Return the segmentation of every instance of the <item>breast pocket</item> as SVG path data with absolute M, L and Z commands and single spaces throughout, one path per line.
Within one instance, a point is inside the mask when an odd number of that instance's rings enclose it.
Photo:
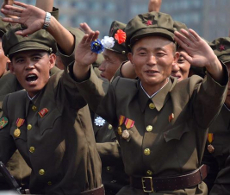
M 54 129 L 56 127 L 60 128 L 61 124 L 61 112 L 57 109 L 52 109 L 54 110 L 49 111 L 45 116 L 41 117 L 39 115 L 38 124 L 40 131 L 41 134 L 44 134 L 44 132 L 50 129 Z
M 183 135 L 187 132 L 189 132 L 189 129 L 186 123 L 185 123 L 178 125 L 174 127 L 173 127 L 165 132 L 164 133 L 164 138 L 166 142 L 169 142 L 171 140 L 180 140 Z

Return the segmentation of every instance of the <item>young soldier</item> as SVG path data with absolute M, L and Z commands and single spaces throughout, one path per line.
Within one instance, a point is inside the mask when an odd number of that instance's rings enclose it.
M 226 96 L 226 86 L 228 79 L 226 68 L 222 65 L 208 44 L 193 30 L 176 32 L 174 37 L 173 20 L 168 14 L 152 12 L 135 16 L 127 25 L 125 31 L 127 36 L 126 44 L 130 49 L 129 58 L 133 65 L 139 80 L 131 80 L 119 77 L 113 80 L 105 97 L 101 84 L 97 82 L 97 78 L 90 68 L 91 62 L 95 60 L 97 55 L 91 51 L 89 46 L 98 34 L 97 30 L 94 38 L 86 35 L 76 50 L 74 71 L 77 79 L 82 82 L 78 84 L 78 88 L 95 112 L 112 124 L 121 147 L 121 151 L 126 173 L 130 176 L 131 186 L 123 187 L 117 195 L 138 194 L 143 195 L 147 193 L 154 194 L 207 194 L 207 187 L 202 181 L 207 174 L 206 166 L 201 166 L 201 160 L 209 125 L 220 109 Z M 183 52 L 184 57 L 192 64 L 199 67 L 206 67 L 208 73 L 205 79 L 195 76 L 177 83 L 176 79 L 170 77 L 173 62 L 177 61 L 178 55 L 175 51 L 174 39 L 186 50 L 187 54 Z
M 101 163 L 96 148 L 90 117 L 89 110 L 84 100 L 80 95 L 76 87 L 76 83 L 74 80 L 73 66 L 68 66 L 64 71 L 60 71 L 54 75 L 50 77 L 49 71 L 55 64 L 56 43 L 52 36 L 45 30 L 39 30 L 43 25 L 55 38 L 61 49 L 69 55 L 73 52 L 74 44 L 74 39 L 73 35 L 58 23 L 55 18 L 43 11 L 33 6 L 15 2 L 18 6 L 23 6 L 24 9 L 17 7 L 7 6 L 2 11 L 7 14 L 19 14 L 29 18 L 25 23 L 28 28 L 17 27 L 8 31 L 3 37 L 3 44 L 5 53 L 11 60 L 10 69 L 25 90 L 20 91 L 7 95 L 4 100 L 3 107 L 3 117 L 1 118 L 0 143 L 0 160 L 6 163 L 16 149 L 18 149 L 27 163 L 32 169 L 30 180 L 30 192 L 34 194 L 94 194 L 103 195 L 104 191 L 101 182 Z M 23 18 L 6 18 L 7 22 L 16 22 Z M 28 33 L 27 36 L 20 36 L 24 33 Z M 31 29 L 35 32 L 31 35 Z M 62 36 L 67 37 L 64 41 Z

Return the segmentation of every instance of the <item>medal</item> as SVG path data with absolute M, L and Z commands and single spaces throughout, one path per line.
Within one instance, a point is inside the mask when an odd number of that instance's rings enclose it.
M 129 130 L 124 130 L 122 133 L 122 138 L 128 141 L 129 141 L 130 137 L 130 135 L 128 131 Z
M 17 127 L 14 132 L 14 136 L 18 138 L 21 134 L 21 132 L 19 128 L 20 127 L 24 124 L 25 120 L 26 119 L 18 118 L 16 121 L 16 125 Z
M 214 138 L 213 133 L 208 133 L 207 138 L 207 140 L 209 144 L 207 145 L 207 149 L 209 153 L 213 153 L 215 149 L 213 145 L 210 143 L 212 143 Z

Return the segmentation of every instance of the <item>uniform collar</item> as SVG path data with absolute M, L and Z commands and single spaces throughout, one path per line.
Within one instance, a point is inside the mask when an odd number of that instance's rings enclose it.
M 168 93 L 171 89 L 173 85 L 171 79 L 169 79 L 169 82 L 162 88 L 151 98 L 150 99 L 142 89 L 140 85 L 139 86 L 139 95 L 138 93 L 139 102 L 141 109 L 142 113 L 145 110 L 147 102 L 148 103 L 153 102 L 157 110 L 160 111 L 169 97 Z

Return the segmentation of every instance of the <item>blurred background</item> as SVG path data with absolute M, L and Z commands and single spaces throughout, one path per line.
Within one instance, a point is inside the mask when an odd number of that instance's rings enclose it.
M 78 27 L 80 22 L 87 22 L 93 30 L 98 30 L 101 32 L 100 39 L 107 35 L 111 24 L 113 20 L 117 20 L 126 23 L 137 14 L 147 12 L 148 8 L 148 0 L 54 0 L 54 6 L 60 9 L 59 20 L 64 27 Z M 219 37 L 229 36 L 230 22 L 230 0 L 162 0 L 161 12 L 169 13 L 173 18 L 173 19 L 184 23 L 190 28 L 194 29 L 200 35 L 207 40 L 211 41 Z M 34 5 L 36 0 L 19 0 L 19 1 Z M 2 5 L 3 0 L 0 0 Z

